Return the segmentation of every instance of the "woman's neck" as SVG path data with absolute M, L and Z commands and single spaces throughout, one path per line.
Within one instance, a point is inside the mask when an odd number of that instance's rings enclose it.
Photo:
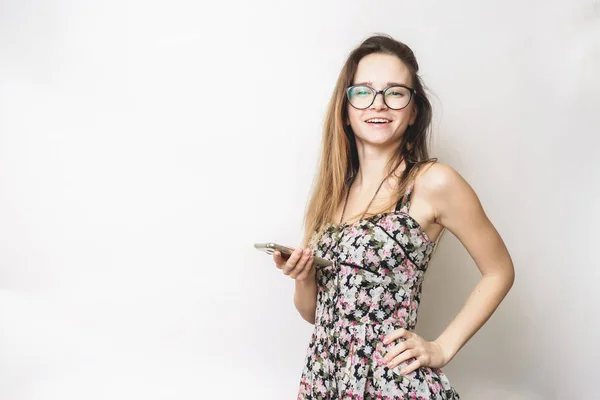
M 387 177 L 389 177 L 391 171 L 389 167 L 394 167 L 388 163 L 394 155 L 394 151 L 374 151 L 375 149 L 368 151 L 364 148 L 359 153 L 359 168 L 353 182 L 354 189 L 364 189 L 368 190 L 377 187 Z

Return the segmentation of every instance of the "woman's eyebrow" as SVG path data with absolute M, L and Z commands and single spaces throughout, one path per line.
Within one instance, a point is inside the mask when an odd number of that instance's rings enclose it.
M 374 86 L 373 83 L 374 82 L 368 81 L 364 82 L 361 82 L 352 84 L 355 86 L 360 85 L 365 85 Z M 394 86 L 396 85 L 405 86 L 406 84 L 398 82 L 387 82 L 387 86 Z

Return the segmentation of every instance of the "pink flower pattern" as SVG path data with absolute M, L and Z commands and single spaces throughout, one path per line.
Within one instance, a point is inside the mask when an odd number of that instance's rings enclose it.
M 394 212 L 375 215 L 350 224 L 329 224 L 321 236 L 313 235 L 310 245 L 315 255 L 333 261 L 333 266 L 317 269 L 318 294 L 315 326 L 307 351 L 298 396 L 298 400 L 366 400 L 371 399 L 458 400 L 459 396 L 441 369 L 422 367 L 407 375 L 401 375 L 400 370 L 407 362 L 391 369 L 384 364 L 383 357 L 394 344 L 383 345 L 383 338 L 387 333 L 400 327 L 410 330 L 415 329 L 423 281 L 430 257 L 435 245 L 416 221 L 408 213 L 411 189 L 409 189 Z

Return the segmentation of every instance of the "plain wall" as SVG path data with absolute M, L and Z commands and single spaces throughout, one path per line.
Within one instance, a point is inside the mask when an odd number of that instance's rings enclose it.
M 0 3 L 0 394 L 2 400 L 73 399 L 295 399 L 312 326 L 302 320 L 293 307 L 293 281 L 278 272 L 269 258 L 253 249 L 254 242 L 275 241 L 297 246 L 302 234 L 302 219 L 319 152 L 322 119 L 338 73 L 348 53 L 371 33 L 386 32 L 410 45 L 416 53 L 435 111 L 433 154 L 460 172 L 476 190 L 487 213 L 507 244 L 516 266 L 516 282 L 511 292 L 487 324 L 444 370 L 464 399 L 596 399 L 600 328 L 598 320 L 600 266 L 598 259 L 600 120 L 600 6 L 592 1 L 338 1 L 320 2 L 72 1 L 7 0 Z M 427 274 L 417 332 L 433 341 L 459 310 L 480 276 L 468 253 L 450 233 L 445 235 Z

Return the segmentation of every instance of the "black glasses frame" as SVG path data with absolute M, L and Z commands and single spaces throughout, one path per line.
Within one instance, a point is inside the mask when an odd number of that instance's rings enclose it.
M 405 108 L 409 105 L 413 98 L 417 93 L 416 89 L 403 85 L 399 84 L 395 84 L 387 87 L 382 90 L 377 90 L 371 86 L 363 84 L 350 86 L 346 90 L 346 97 L 350 105 L 354 108 L 359 110 L 363 110 L 367 109 L 372 106 L 376 99 L 377 95 L 381 94 L 384 104 L 389 108 L 393 110 L 401 110 Z M 386 101 L 384 93 L 388 90 L 394 87 L 401 87 L 409 90 L 410 94 L 409 100 L 405 106 L 400 108 L 394 108 L 388 105 Z M 371 102 L 368 106 L 361 108 L 354 106 L 350 100 L 350 91 L 358 87 L 366 87 L 372 90 L 374 94 Z

